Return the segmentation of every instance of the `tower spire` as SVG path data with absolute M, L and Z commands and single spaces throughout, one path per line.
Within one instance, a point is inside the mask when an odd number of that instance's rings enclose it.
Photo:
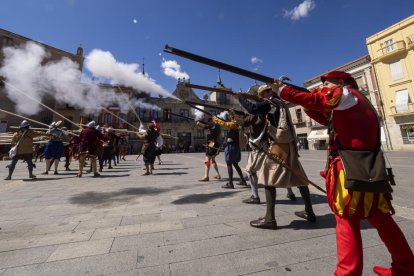
M 142 73 L 144 77 L 145 75 L 145 69 L 144 66 L 145 68 L 144 58 L 142 58 Z
M 218 73 L 217 84 L 222 85 L 221 74 L 220 73 L 220 69 L 218 69 Z

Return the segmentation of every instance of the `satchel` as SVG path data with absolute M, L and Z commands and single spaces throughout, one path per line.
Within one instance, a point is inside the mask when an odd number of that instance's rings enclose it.
M 341 158 L 344 169 L 345 181 L 345 188 L 351 191 L 368 192 L 379 192 L 390 193 L 393 191 L 390 185 L 390 180 L 387 173 L 385 161 L 382 150 L 375 151 L 359 150 L 337 150 Z
M 12 159 L 16 156 L 17 152 L 17 146 L 13 146 L 9 151 L 9 153 L 8 153 L 10 158 Z
M 19 139 L 15 146 L 14 146 L 9 150 L 9 154 L 8 152 L 10 158 L 13 159 L 17 154 L 17 148 L 20 142 L 26 134 L 29 131 L 27 130 L 26 130 Z

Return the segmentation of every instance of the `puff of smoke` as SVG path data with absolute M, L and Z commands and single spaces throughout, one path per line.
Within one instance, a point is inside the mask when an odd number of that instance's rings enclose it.
M 219 115 L 216 116 L 225 121 L 229 121 L 230 120 L 230 116 L 228 111 L 224 110 L 226 111 L 222 111 Z
M 95 76 L 110 79 L 113 84 L 119 84 L 133 87 L 138 90 L 149 94 L 152 92 L 156 93 L 160 95 L 177 99 L 177 98 L 168 92 L 147 75 L 145 75 L 138 71 L 139 65 L 134 63 L 132 64 L 128 64 L 117 61 L 110 52 L 97 49 L 93 49 L 87 56 L 85 60 L 85 67 Z
M 172 77 L 178 80 L 179 79 L 187 79 L 187 80 L 191 77 L 185 72 L 181 72 L 181 66 L 174 60 L 167 60 L 163 59 L 163 61 L 161 64 L 161 68 L 163 68 L 163 71 L 166 76 Z
M 199 110 L 195 109 L 192 109 L 192 112 L 194 116 L 194 120 L 197 121 L 201 121 L 205 118 L 204 117 L 205 114 Z M 196 106 L 196 107 L 204 110 L 204 106 Z

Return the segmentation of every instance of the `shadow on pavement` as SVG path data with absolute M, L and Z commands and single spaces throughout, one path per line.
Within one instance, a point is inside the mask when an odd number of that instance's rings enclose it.
M 111 174 L 111 175 L 102 174 L 98 177 L 96 178 L 101 178 L 116 177 L 127 177 L 131 175 L 129 174 L 115 175 Z
M 225 192 L 216 192 L 208 194 L 194 194 L 185 196 L 179 199 L 172 202 L 174 204 L 185 204 L 200 203 L 204 203 L 220 198 L 229 197 L 236 193 L 240 192 L 238 191 L 229 191 Z
M 119 191 L 111 192 L 96 192 L 92 191 L 78 194 L 69 198 L 70 203 L 75 204 L 87 205 L 92 204 L 109 204 L 109 203 L 122 201 L 122 202 L 131 200 L 135 198 L 139 195 L 154 195 L 169 191 L 169 189 L 162 189 L 150 187 L 143 187 L 141 188 L 131 188 L 123 189 Z
M 284 199 L 278 199 L 276 198 L 276 204 L 298 205 L 303 205 L 304 203 L 301 197 L 299 193 L 295 193 L 296 195 L 296 201 L 293 201 L 287 198 L 285 194 L 279 195 L 280 193 L 276 196 L 280 196 Z M 324 195 L 315 194 L 311 194 L 311 199 L 312 205 L 321 204 L 327 204 L 326 196 Z M 297 195 L 298 194 L 299 194 L 299 196 Z
M 184 168 L 168 168 L 158 167 L 157 165 L 156 170 L 185 170 L 189 169 L 188 167 Z
M 334 228 L 336 227 L 336 223 L 335 218 L 333 214 L 324 214 L 326 215 L 318 216 L 317 214 L 317 221 L 313 223 L 307 221 L 303 219 L 294 220 L 289 223 L 291 224 L 286 225 L 278 226 L 278 228 L 286 228 L 295 230 L 310 229 L 317 229 Z
M 153 173 L 153 175 L 180 175 L 187 174 L 189 173 L 183 172 L 173 172 L 171 173 Z

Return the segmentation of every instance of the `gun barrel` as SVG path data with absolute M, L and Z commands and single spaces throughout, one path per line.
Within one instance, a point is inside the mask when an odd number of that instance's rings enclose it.
M 211 59 L 198 55 L 191 53 L 166 45 L 164 50 L 165 52 L 177 55 L 194 61 L 218 68 L 231 72 L 251 78 L 257 80 L 267 83 L 272 83 L 275 79 L 262 75 L 240 68 Z
M 240 75 L 253 79 L 266 83 L 274 83 L 274 78 L 269 77 L 234 66 L 205 57 L 188 52 L 166 45 L 163 52 L 165 52 L 179 56 L 201 63 L 214 67 L 218 68 Z M 293 85 L 282 80 L 281 83 L 291 86 L 299 90 L 309 92 L 306 88 Z

